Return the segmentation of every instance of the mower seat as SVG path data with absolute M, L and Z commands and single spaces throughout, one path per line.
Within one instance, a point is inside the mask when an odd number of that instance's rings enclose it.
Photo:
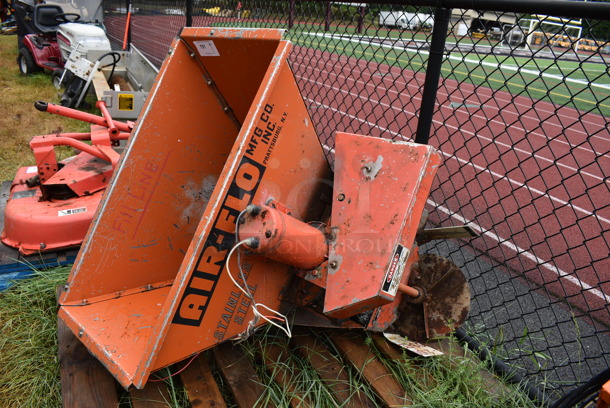
M 62 8 L 57 5 L 52 5 L 40 4 L 35 6 L 34 13 L 34 25 L 40 34 L 52 34 L 56 32 L 61 22 L 56 20 L 56 16 L 64 13 Z

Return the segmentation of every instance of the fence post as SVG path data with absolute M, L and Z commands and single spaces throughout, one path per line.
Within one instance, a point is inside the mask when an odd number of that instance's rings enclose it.
M 290 0 L 289 3 L 289 14 L 288 29 L 289 29 L 293 28 L 294 22 L 295 4 L 295 0 Z
M 331 9 L 331 5 L 330 1 L 325 3 L 326 7 L 325 24 L 325 32 L 326 32 L 330 31 L 330 27 L 331 15 L 332 11 Z
M 131 50 L 131 31 L 132 27 L 131 20 L 133 12 L 132 7 L 132 0 L 126 0 L 125 4 L 126 4 L 126 19 L 125 35 L 123 43 L 123 50 Z
M 435 10 L 434 23 L 424 86 L 415 141 L 417 143 L 424 144 L 428 143 L 434 111 L 442 64 L 445 51 L 445 46 L 451 13 L 451 9 L 439 7 Z
M 186 27 L 192 27 L 193 21 L 193 0 L 186 0 L 186 13 L 185 11 L 186 17 Z

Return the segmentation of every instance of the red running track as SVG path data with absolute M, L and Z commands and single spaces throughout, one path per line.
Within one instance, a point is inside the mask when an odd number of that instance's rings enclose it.
M 610 217 L 608 179 L 610 142 L 603 117 L 521 97 L 515 98 L 515 104 L 510 103 L 512 96 L 504 92 L 444 79 L 439 90 L 431 143 L 439 147 L 445 157 L 445 165 L 439 175 L 442 192 L 438 188 L 431 198 L 456 218 L 473 223 L 485 236 L 472 241 L 476 247 L 531 280 L 590 312 L 603 321 L 609 322 L 607 307 L 610 296 L 608 248 Z M 337 55 L 299 49 L 293 63 L 302 89 L 311 88 L 309 102 L 318 108 L 313 110 L 314 122 L 319 118 L 340 126 L 346 117 L 358 122 L 340 130 L 354 131 L 356 126 L 363 133 L 408 140 L 415 132 L 417 109 L 408 109 L 420 103 L 423 74 Z M 329 128 L 320 129 L 323 139 L 329 136 Z M 576 125 L 563 128 L 568 117 Z

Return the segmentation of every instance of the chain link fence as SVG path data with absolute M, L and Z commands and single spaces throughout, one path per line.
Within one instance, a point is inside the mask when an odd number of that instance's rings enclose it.
M 232 0 L 144 1 L 104 0 L 105 21 L 110 39 L 119 47 L 128 40 L 160 66 L 174 37 L 184 25 L 283 28 L 294 47 L 289 61 L 331 163 L 333 156 L 333 134 L 337 130 L 401 140 L 428 142 L 438 148 L 445 159 L 427 204 L 432 226 L 470 225 L 480 236 L 469 240 L 432 242 L 422 250 L 447 255 L 467 273 L 473 294 L 473 303 L 467 330 L 554 399 L 558 397 L 609 366 L 610 236 L 610 136 L 608 130 L 610 114 L 610 4 L 557 1 L 477 1 L 486 10 L 471 10 L 469 1 L 417 1 L 394 4 Z

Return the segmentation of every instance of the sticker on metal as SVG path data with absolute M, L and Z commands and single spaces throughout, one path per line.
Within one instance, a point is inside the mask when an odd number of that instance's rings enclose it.
M 118 109 L 124 111 L 133 111 L 134 109 L 134 95 L 132 94 L 119 94 L 118 97 L 119 104 Z
M 58 216 L 64 216 L 76 214 L 81 213 L 83 213 L 87 211 L 87 208 L 85 207 L 82 207 L 78 208 L 62 210 L 58 211 Z
M 210 40 L 207 40 L 203 41 L 194 41 L 193 43 L 197 48 L 201 56 L 220 56 L 219 52 L 214 43 L 214 41 Z
M 398 286 L 401 281 L 404 271 L 407 259 L 410 251 L 402 245 L 398 244 L 393 254 L 383 282 L 382 291 L 391 295 L 391 296 L 395 296 L 398 289 Z

